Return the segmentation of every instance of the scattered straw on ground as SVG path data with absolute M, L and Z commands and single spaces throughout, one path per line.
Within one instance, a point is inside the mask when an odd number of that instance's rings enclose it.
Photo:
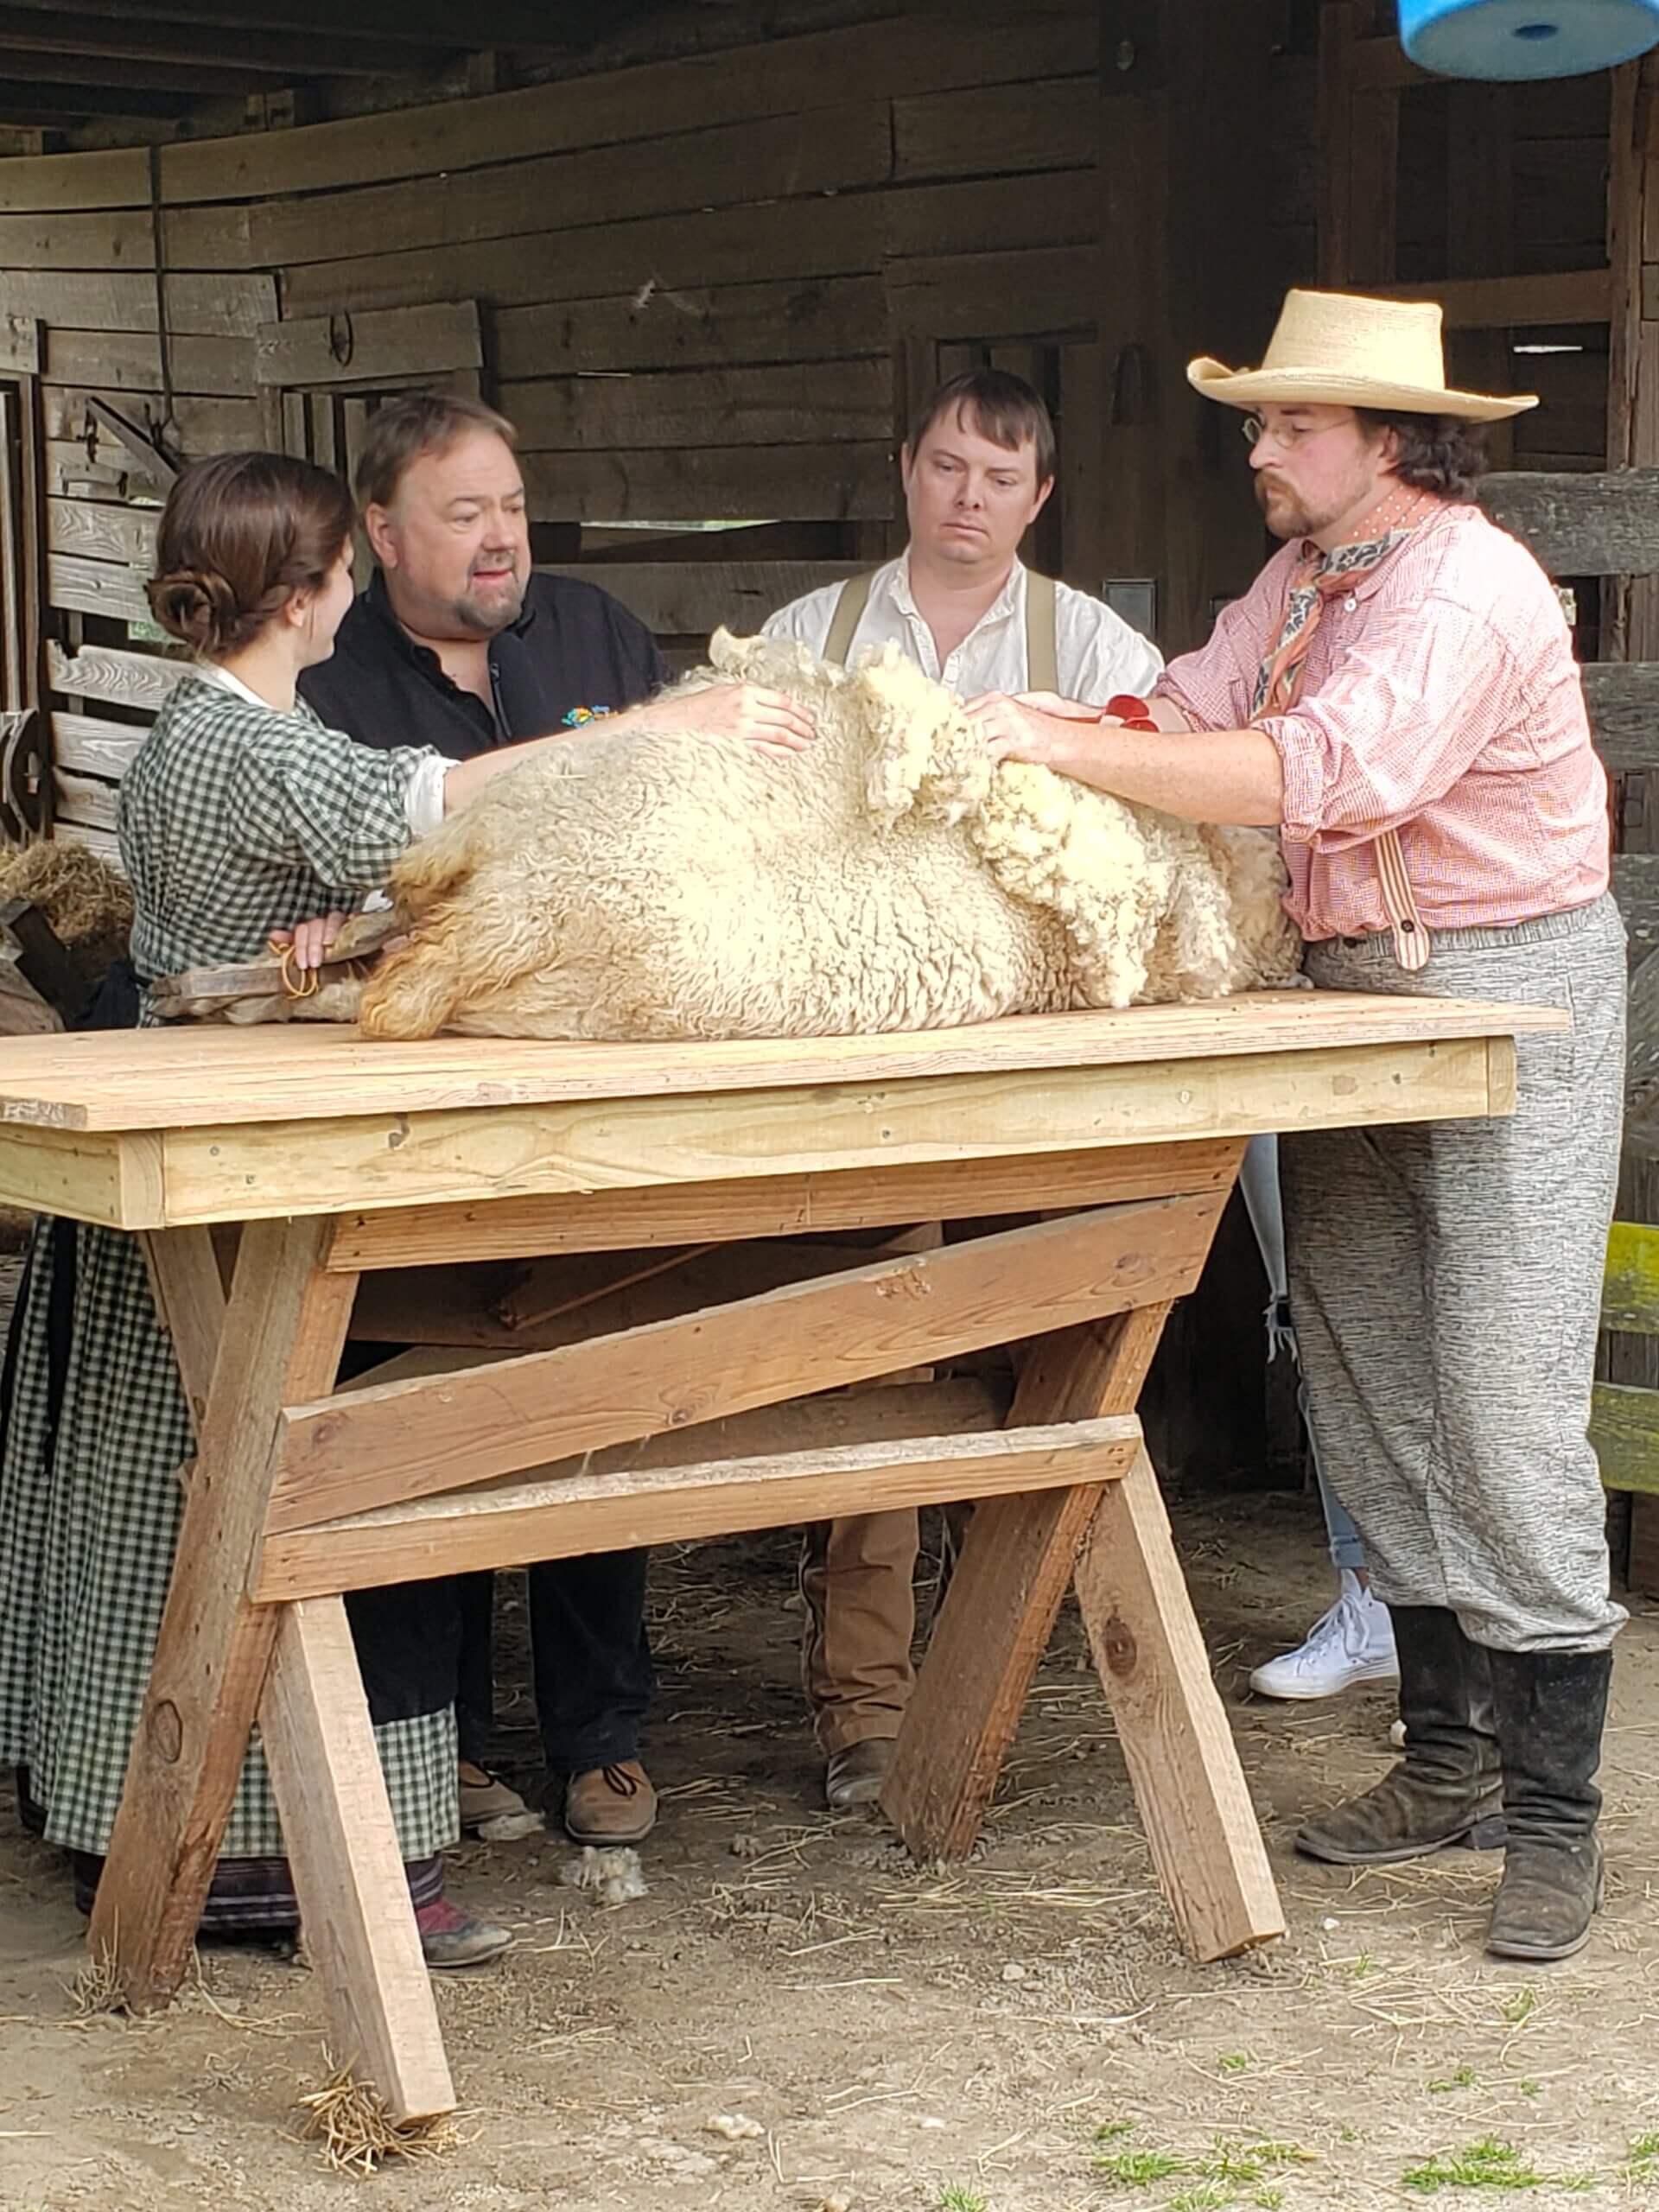
M 79 2017 L 85 2018 L 112 2013 L 124 2008 L 119 1975 L 113 1953 L 106 1948 L 85 1959 L 69 1991 Z
M 329 2169 L 367 2177 L 392 2159 L 415 2160 L 435 2158 L 453 2147 L 459 2139 L 453 2114 L 399 2123 L 391 2119 L 378 2091 L 355 2080 L 349 2067 L 337 2071 L 322 2088 L 301 2097 L 298 2101 L 306 2116 L 300 2129 L 302 2139 L 320 2140 Z

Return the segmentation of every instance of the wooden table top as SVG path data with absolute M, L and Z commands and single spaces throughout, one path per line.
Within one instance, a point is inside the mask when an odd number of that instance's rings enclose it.
M 1191 1004 L 1007 1018 L 966 1028 L 883 1036 L 645 1045 L 442 1038 L 408 1045 L 366 1040 L 355 1027 L 331 1025 L 177 1027 L 7 1039 L 0 1066 L 0 1144 L 18 1141 L 29 1127 L 63 1131 L 149 1133 L 518 1107 L 563 1102 L 657 1098 L 1054 1070 L 1109 1069 L 1351 1047 L 1503 1038 L 1565 1025 L 1565 1016 L 1529 1006 L 1289 989 Z

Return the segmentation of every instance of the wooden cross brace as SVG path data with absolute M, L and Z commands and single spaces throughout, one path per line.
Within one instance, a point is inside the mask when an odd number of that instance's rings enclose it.
M 199 1437 L 174 1576 L 91 1934 L 135 2010 L 165 2003 L 183 1974 L 256 1717 L 337 2059 L 377 2086 L 396 2119 L 441 2113 L 454 2101 L 340 1592 L 357 1586 L 931 1501 L 979 1500 L 903 1726 L 883 1805 L 918 1856 L 960 1856 L 974 1841 L 1065 1592 L 1073 1580 L 1163 1884 L 1188 1948 L 1214 1959 L 1281 1934 L 1280 1905 L 1133 1409 L 1171 1303 L 1197 1281 L 1242 1144 L 1140 1147 L 1084 1211 L 854 1266 L 628 1327 L 586 1296 L 538 1319 L 540 1351 L 338 1392 L 334 1382 L 359 1281 L 332 1217 L 246 1224 L 226 1300 L 208 1230 L 160 1230 L 145 1236 L 160 1309 L 172 1333 Z M 1007 1427 L 975 1382 L 843 1392 L 842 1388 L 1006 1341 L 1030 1339 Z M 474 1224 L 405 1224 L 432 1263 L 476 1255 Z M 891 1224 L 924 1217 L 928 1176 L 892 1173 L 874 1211 Z M 1034 1211 L 1058 1179 L 1054 1165 L 1033 1160 L 998 1202 Z M 720 1225 L 728 1239 L 765 1233 L 772 1198 L 757 1192 Z

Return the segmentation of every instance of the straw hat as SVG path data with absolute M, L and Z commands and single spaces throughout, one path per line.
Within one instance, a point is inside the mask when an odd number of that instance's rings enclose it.
M 1538 404 L 1536 396 L 1495 397 L 1465 392 L 1446 387 L 1441 342 L 1442 309 L 1439 304 L 1293 289 L 1289 291 L 1265 358 L 1257 370 L 1233 371 L 1206 356 L 1188 364 L 1188 380 L 1203 395 L 1243 410 L 1265 404 L 1324 404 L 1457 416 L 1478 422 L 1507 418 Z

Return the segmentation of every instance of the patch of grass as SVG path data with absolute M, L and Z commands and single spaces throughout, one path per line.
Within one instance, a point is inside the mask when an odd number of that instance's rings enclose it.
M 1133 2132 L 1135 2122 L 1126 2119 L 1118 2119 L 1101 2124 L 1095 2131 L 1094 2140 L 1102 2143 L 1121 2139 Z
M 1475 2071 L 1471 2065 L 1465 2063 L 1459 2066 L 1449 2076 L 1430 2082 L 1427 2086 L 1430 2094 L 1446 2094 L 1478 2086 Z
M 1525 2163 L 1514 2145 L 1489 2136 L 1469 2145 L 1461 2151 L 1434 2154 L 1422 2164 L 1402 2173 L 1402 2185 L 1420 2193 L 1434 2193 L 1444 2188 L 1522 2190 L 1543 2186 L 1546 2178 Z
M 1166 2212 L 1221 2212 L 1232 2202 L 1230 2192 L 1213 2183 L 1204 2183 L 1196 2188 L 1183 2191 L 1167 2201 Z
M 1313 2155 L 1297 2144 L 1268 2139 L 1234 2142 L 1217 2136 L 1213 2151 L 1197 2162 L 1195 2170 L 1205 2178 L 1221 2183 L 1259 2183 L 1287 2167 L 1310 2162 Z
M 1540 2085 L 1536 2081 L 1528 2079 L 1520 2081 L 1516 2085 L 1519 2094 L 1529 2098 L 1535 2098 L 1540 2094 Z
M 950 2183 L 942 2187 L 938 2202 L 938 2212 L 989 2212 L 988 2200 L 981 2193 L 960 2183 Z
M 1380 1970 L 1378 1961 L 1368 1952 L 1361 1951 L 1350 1964 L 1350 1972 L 1352 1979 L 1361 1982 Z
M 1528 1984 L 1500 2006 L 1501 2015 L 1510 2025 L 1523 2025 L 1537 2009 L 1538 2000 L 1535 1989 Z
M 1256 2190 L 1250 2201 L 1262 2212 L 1279 2212 L 1283 2204 L 1284 2199 L 1283 2190 L 1274 2185 Z
M 1120 2151 L 1115 2153 L 1097 2155 L 1093 2162 L 1095 2171 L 1103 2179 L 1121 2186 L 1148 2188 L 1162 2181 L 1188 2172 L 1187 2163 L 1172 2152 L 1160 2149 Z
M 1659 2181 L 1659 2133 L 1649 2132 L 1633 2139 L 1629 2147 L 1625 2169 L 1626 2177 L 1630 2180 L 1646 2182 Z
M 1233 2052 L 1222 2055 L 1217 2062 L 1218 2071 L 1226 2075 L 1236 2075 L 1248 2070 L 1254 2063 L 1252 2056 L 1249 2052 Z

